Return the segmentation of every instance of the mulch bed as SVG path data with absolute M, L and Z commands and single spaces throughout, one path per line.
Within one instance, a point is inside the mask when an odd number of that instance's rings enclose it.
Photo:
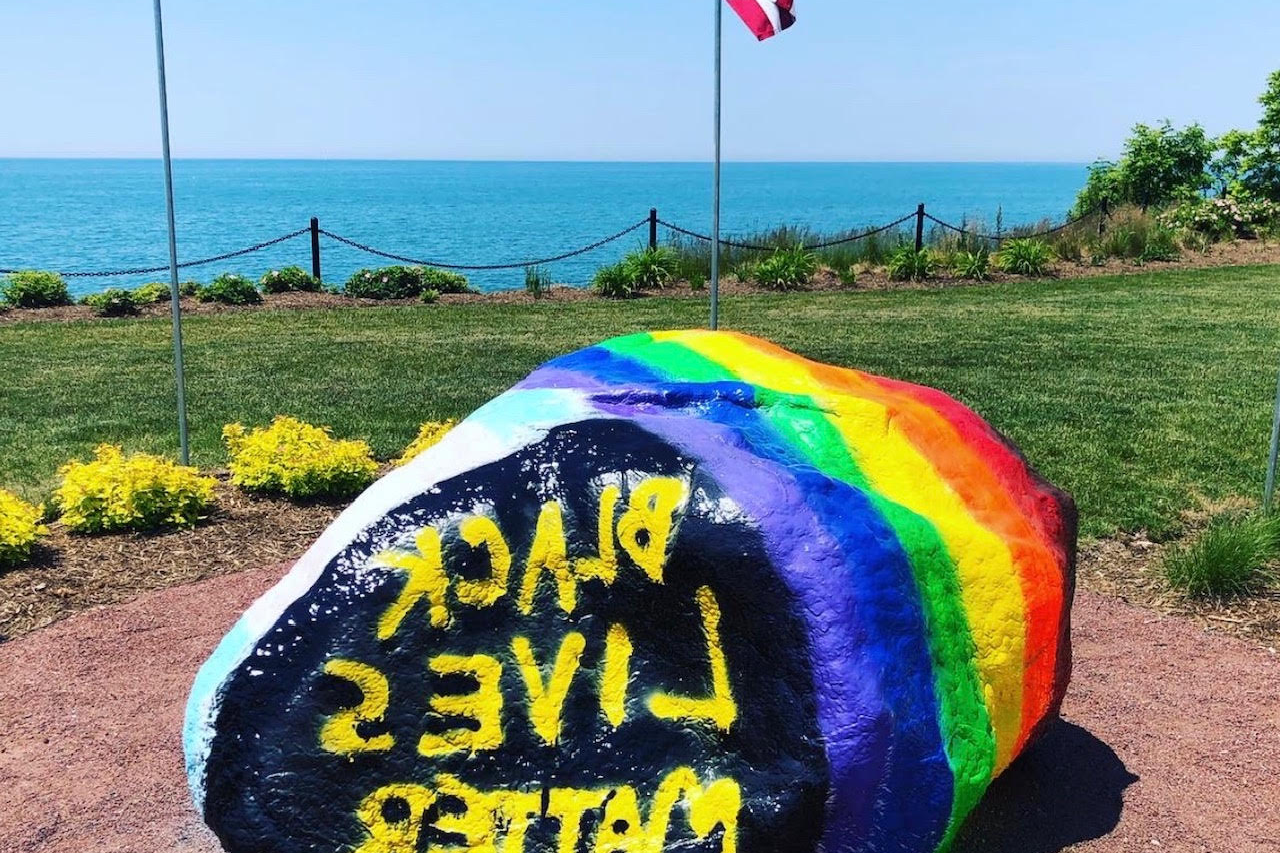
M 166 531 L 150 534 L 72 535 L 58 525 L 52 525 L 52 535 L 42 541 L 32 562 L 0 575 L 0 641 L 31 632 L 81 610 L 126 601 L 144 592 L 294 559 L 306 549 L 341 511 L 343 505 L 297 505 L 282 499 L 251 496 L 223 481 L 217 487 L 217 503 L 208 519 L 191 529 Z
M 1140 264 L 1113 258 L 1099 265 L 1059 262 L 1053 269 L 1053 278 L 1075 279 L 1143 272 L 1155 269 L 1193 269 L 1239 265 L 1280 263 L 1280 244 L 1254 239 L 1212 245 L 1207 253 L 1185 252 L 1179 261 Z M 180 302 L 184 317 L 276 309 L 293 310 L 342 307 L 425 306 L 417 299 L 385 300 L 359 299 L 338 294 L 294 292 L 264 295 L 261 305 L 231 306 L 184 297 Z M 860 271 L 855 286 L 844 285 L 830 270 L 821 270 L 803 291 L 870 291 L 937 288 L 984 285 L 944 274 L 926 283 L 890 281 L 881 270 Z M 540 301 L 520 290 L 440 295 L 439 304 L 478 304 L 523 305 L 539 302 L 574 302 L 602 298 L 586 287 L 555 286 Z M 0 310 L 0 324 L 33 321 L 59 322 L 108 319 L 99 316 L 88 306 L 76 305 L 34 309 Z M 729 276 L 721 282 L 721 293 L 727 295 L 775 294 L 779 292 Z M 683 281 L 653 295 L 706 299 L 707 289 L 693 290 Z M 168 317 L 171 311 L 168 301 L 140 307 L 137 317 Z M 1026 281 L 1032 279 L 992 272 L 992 283 Z
M 55 523 L 30 564 L 0 574 L 0 641 L 26 634 L 84 609 L 130 600 L 140 593 L 294 559 L 315 541 L 346 504 L 296 504 L 281 498 L 252 496 L 231 486 L 221 471 L 216 506 L 209 517 L 193 529 L 143 534 L 71 535 Z M 1250 597 L 1216 602 L 1192 600 L 1168 588 L 1161 571 L 1163 553 L 1175 543 L 1155 543 L 1139 532 L 1086 543 L 1080 549 L 1077 574 L 1079 587 L 1164 614 L 1192 620 L 1208 630 L 1280 648 L 1280 587 Z M 1195 535 L 1212 509 L 1183 514 L 1186 536 Z

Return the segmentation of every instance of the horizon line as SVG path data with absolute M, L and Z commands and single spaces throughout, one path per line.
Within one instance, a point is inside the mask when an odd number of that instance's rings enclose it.
M 173 161 L 280 162 L 344 162 L 522 164 L 627 164 L 650 165 L 711 165 L 711 159 L 608 159 L 534 158 L 371 157 L 294 155 L 290 156 L 174 156 Z M 1058 165 L 1071 166 L 1088 165 L 1096 160 L 1037 159 L 759 159 L 723 159 L 725 164 L 846 165 Z M 40 154 L 0 154 L 0 161 L 161 161 L 160 155 Z

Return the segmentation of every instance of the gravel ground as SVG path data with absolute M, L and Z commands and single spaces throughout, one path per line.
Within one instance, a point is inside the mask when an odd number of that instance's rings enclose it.
M 995 784 L 959 842 L 963 853 L 1053 853 L 1057 851 L 1280 851 L 1280 657 L 1258 644 L 1206 633 L 1194 623 L 1141 610 L 1090 592 L 1080 593 L 1075 610 L 1076 675 L 1060 722 Z M 191 810 L 181 767 L 180 731 L 185 695 L 196 668 L 242 609 L 282 573 L 279 567 L 240 572 L 147 594 L 126 604 L 95 608 L 0 646 L 0 849 L 9 853 L 212 853 L 218 849 Z

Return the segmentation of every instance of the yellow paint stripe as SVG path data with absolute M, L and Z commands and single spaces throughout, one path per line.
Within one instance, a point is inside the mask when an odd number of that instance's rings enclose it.
M 757 350 L 739 339 L 705 332 L 655 332 L 655 340 L 674 342 L 731 369 L 744 381 L 783 393 L 807 395 L 826 411 L 829 421 L 837 428 L 872 487 L 882 496 L 933 522 L 955 563 L 976 649 L 976 661 L 996 739 L 996 774 L 1012 760 L 1020 735 L 1025 651 L 1024 603 L 1019 579 L 1007 544 L 970 514 L 964 502 L 894 422 L 886 405 L 849 394 L 831 393 L 798 357 L 784 358 Z

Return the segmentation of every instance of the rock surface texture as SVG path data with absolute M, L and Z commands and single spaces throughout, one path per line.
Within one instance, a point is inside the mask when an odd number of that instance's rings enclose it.
M 940 392 L 808 361 L 759 339 L 693 330 L 622 337 L 554 360 L 478 411 L 423 456 L 375 484 L 334 523 L 282 581 L 248 610 L 200 671 L 188 703 L 184 740 L 189 784 L 205 819 L 232 853 L 480 851 L 933 851 L 945 848 L 991 782 L 1058 713 L 1070 673 L 1069 613 L 1073 590 L 1075 515 L 1071 498 L 1041 480 L 1007 442 L 972 412 Z

